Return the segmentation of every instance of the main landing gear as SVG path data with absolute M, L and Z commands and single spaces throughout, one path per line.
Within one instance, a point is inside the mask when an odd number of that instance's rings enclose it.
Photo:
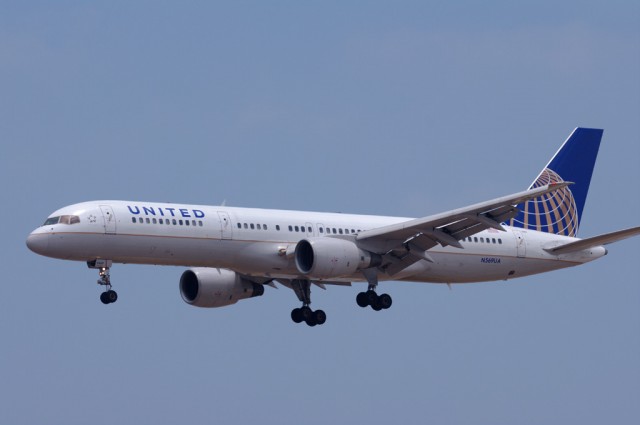
M 291 313 L 292 320 L 296 323 L 300 323 L 304 321 L 307 325 L 312 327 L 318 325 L 323 325 L 326 321 L 326 314 L 323 310 L 319 310 L 313 311 L 308 305 L 304 305 L 300 308 L 294 308 Z
M 109 271 L 112 264 L 112 260 L 104 260 L 100 259 L 96 260 L 87 262 L 88 267 L 94 269 L 99 269 L 99 278 L 96 283 L 99 285 L 105 286 L 105 290 L 100 296 L 100 301 L 105 305 L 116 302 L 118 298 L 117 292 L 112 289 L 110 278 L 110 273 Z
M 368 290 L 365 292 L 361 292 L 357 295 L 356 300 L 357 303 L 360 307 L 365 308 L 370 305 L 373 310 L 378 311 L 390 308 L 392 304 L 392 300 L 391 296 L 385 293 L 385 294 L 378 295 L 375 291 L 375 288 L 370 285 Z
M 308 306 L 311 304 L 310 295 L 310 282 L 307 280 L 298 279 L 291 281 L 292 288 L 300 300 L 304 305 L 300 308 L 294 308 L 291 312 L 291 318 L 296 323 L 300 323 L 304 321 L 307 325 L 311 327 L 324 324 L 326 321 L 326 313 L 322 310 L 313 310 Z
M 378 295 L 375 290 L 378 284 L 378 278 L 377 271 L 372 268 L 361 271 L 369 283 L 367 292 L 361 292 L 357 295 L 356 300 L 357 303 L 360 307 L 365 308 L 370 305 L 374 311 L 378 311 L 390 308 L 392 304 L 392 299 L 390 295 L 386 294 Z

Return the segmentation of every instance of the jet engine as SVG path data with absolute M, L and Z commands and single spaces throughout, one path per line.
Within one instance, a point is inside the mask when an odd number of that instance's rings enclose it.
M 309 238 L 299 241 L 295 249 L 295 261 L 298 271 L 312 279 L 327 279 L 347 276 L 359 270 L 379 265 L 381 261 L 380 255 L 362 250 L 353 242 L 348 240 L 326 237 Z
M 181 276 L 179 286 L 181 295 L 184 301 L 191 305 L 199 307 L 220 307 L 234 304 L 239 300 L 263 295 L 264 291 L 264 286 L 260 284 L 252 282 L 242 277 L 235 272 L 226 269 L 206 268 L 192 268 L 185 271 Z

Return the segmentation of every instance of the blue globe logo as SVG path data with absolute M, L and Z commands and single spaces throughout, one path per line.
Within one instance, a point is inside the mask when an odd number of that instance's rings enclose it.
M 523 228 L 562 235 L 575 237 L 578 230 L 578 213 L 574 197 L 569 187 L 565 187 L 556 191 L 541 196 L 518 206 L 521 211 L 515 218 L 510 220 L 510 225 Z M 530 188 L 535 188 L 553 183 L 559 183 L 564 181 L 557 173 L 550 169 L 546 168 L 541 173 Z

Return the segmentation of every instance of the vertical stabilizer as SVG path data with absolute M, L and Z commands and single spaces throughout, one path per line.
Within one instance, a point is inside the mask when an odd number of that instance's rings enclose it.
M 602 129 L 579 128 L 575 129 L 531 185 L 529 189 L 556 182 L 574 182 L 570 186 L 527 202 L 517 206 L 520 212 L 515 218 L 510 220 L 509 225 L 516 227 L 569 236 L 576 236 L 578 231 L 603 131 Z

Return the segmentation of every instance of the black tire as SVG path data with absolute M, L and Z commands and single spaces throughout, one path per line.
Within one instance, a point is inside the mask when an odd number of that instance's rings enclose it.
M 301 310 L 301 314 L 304 321 L 308 321 L 308 320 L 313 318 L 313 311 L 307 306 L 305 306 L 300 309 Z
M 365 292 L 361 292 L 357 294 L 356 301 L 357 303 L 360 307 L 365 308 L 369 305 L 367 295 Z
M 107 292 L 104 292 L 100 294 L 100 301 L 104 304 L 106 305 L 109 304 L 109 301 L 107 297 Z
M 313 327 L 317 325 L 318 324 L 315 319 L 315 315 L 312 314 L 309 318 L 305 320 L 306 324 L 311 327 Z
M 291 319 L 296 323 L 301 323 L 303 320 L 302 313 L 300 308 L 294 308 L 291 312 Z
M 109 303 L 113 303 L 117 301 L 118 297 L 118 296 L 115 290 L 110 290 L 106 292 L 106 298 L 108 299 Z
M 372 309 L 376 311 L 379 311 L 383 309 L 382 304 L 379 297 L 377 295 L 375 300 L 371 305 Z
M 326 321 L 326 313 L 322 310 L 318 310 L 314 312 L 313 317 L 317 325 L 321 325 L 325 323 Z
M 391 296 L 385 293 L 385 294 L 380 295 L 379 300 L 380 300 L 380 304 L 382 308 L 382 309 L 386 309 L 390 308 L 392 304 L 392 300 Z
M 375 291 L 371 290 L 368 290 L 365 294 L 367 300 L 367 304 L 371 306 L 373 306 L 376 301 L 377 303 L 378 296 Z

